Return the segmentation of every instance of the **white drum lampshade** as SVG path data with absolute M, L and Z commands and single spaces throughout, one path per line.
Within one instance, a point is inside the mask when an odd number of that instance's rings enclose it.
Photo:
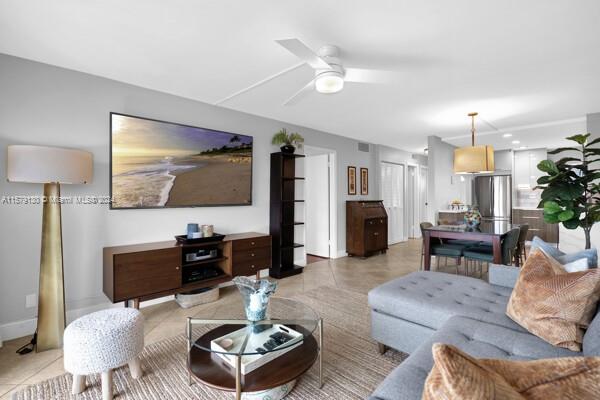
M 61 213 L 60 201 L 54 200 L 60 197 L 60 184 L 83 184 L 91 182 L 93 173 L 93 156 L 90 152 L 74 149 L 26 145 L 12 145 L 7 147 L 7 180 L 11 182 L 44 183 L 44 200 L 43 205 L 38 305 L 37 334 L 32 340 L 37 352 L 61 347 L 66 320 L 65 311 L 63 265 Z
M 8 147 L 7 160 L 7 178 L 9 182 L 49 183 L 54 182 L 65 184 L 83 184 L 91 182 L 93 173 L 93 153 L 81 150 L 64 148 L 28 145 L 12 145 Z

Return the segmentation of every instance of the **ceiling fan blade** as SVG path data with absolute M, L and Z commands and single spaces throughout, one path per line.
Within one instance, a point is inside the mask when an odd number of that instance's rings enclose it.
M 378 84 L 399 82 L 399 76 L 397 72 L 392 71 L 380 70 L 357 68 L 345 68 L 345 74 L 344 79 L 346 82 L 365 83 L 374 83 Z
M 302 88 L 295 93 L 282 104 L 285 106 L 287 106 L 295 104 L 303 97 L 308 94 L 314 90 L 314 83 L 315 79 L 313 79 L 309 82 Z
M 264 84 L 280 76 L 296 69 L 306 64 L 302 62 L 270 76 L 266 78 L 232 94 L 215 102 L 214 105 L 219 105 L 255 88 Z
M 332 67 L 307 46 L 298 39 L 288 39 L 276 40 L 276 42 L 282 46 L 315 69 L 331 69 Z

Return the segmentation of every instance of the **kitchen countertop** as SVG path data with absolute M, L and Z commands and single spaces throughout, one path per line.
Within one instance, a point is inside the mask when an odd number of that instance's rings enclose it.
M 463 213 L 467 211 L 468 210 L 452 210 L 448 209 L 446 210 L 438 210 L 438 213 Z
M 543 208 L 531 207 L 513 207 L 513 209 L 522 210 L 538 210 L 543 211 Z

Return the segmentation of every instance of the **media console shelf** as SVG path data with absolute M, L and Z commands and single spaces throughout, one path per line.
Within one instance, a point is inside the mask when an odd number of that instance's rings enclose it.
M 127 307 L 130 300 L 137 309 L 140 302 L 156 298 L 216 285 L 229 281 L 236 276 L 259 275 L 260 270 L 271 268 L 271 235 L 252 232 L 228 235 L 222 241 L 208 242 L 180 246 L 175 240 L 168 241 L 109 247 L 103 248 L 103 292 L 114 303 L 124 301 Z M 186 261 L 186 254 L 212 250 L 216 253 L 213 258 L 194 261 Z

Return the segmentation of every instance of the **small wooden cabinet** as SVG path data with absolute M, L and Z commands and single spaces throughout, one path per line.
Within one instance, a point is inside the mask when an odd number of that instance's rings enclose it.
M 438 211 L 438 225 L 459 225 L 464 223 L 465 212 L 450 212 Z
M 228 281 L 237 276 L 259 275 L 260 270 L 271 268 L 271 236 L 252 232 L 228 235 L 221 241 L 187 245 L 181 245 L 174 241 L 159 242 L 121 246 L 107 247 L 103 249 L 103 291 L 113 303 L 132 300 L 136 306 L 142 301 L 220 284 Z M 186 254 L 196 252 L 203 249 L 212 249 L 218 251 L 214 258 L 197 261 L 186 261 Z M 202 271 L 212 268 L 213 274 L 206 274 Z M 196 275 L 194 279 L 190 279 L 192 269 Z
M 346 251 L 351 256 L 355 256 L 366 257 L 375 253 L 380 252 L 385 253 L 388 248 L 388 220 L 386 211 L 381 200 L 377 200 L 369 201 L 366 200 L 362 201 L 346 201 Z
M 559 225 L 546 223 L 544 220 L 542 209 L 530 209 L 514 208 L 512 215 L 512 223 L 518 225 L 525 224 L 529 225 L 528 233 L 526 239 L 528 241 L 532 240 L 534 236 L 537 236 L 543 240 L 550 243 L 559 243 Z

